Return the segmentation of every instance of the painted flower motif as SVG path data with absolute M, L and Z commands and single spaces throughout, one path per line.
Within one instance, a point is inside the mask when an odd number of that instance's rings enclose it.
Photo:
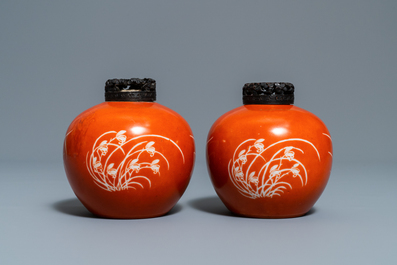
M 159 159 L 157 159 L 153 161 L 152 162 L 150 166 L 150 167 L 153 171 L 154 174 L 157 174 L 159 172 L 160 166 L 159 164 L 158 166 Z
M 243 165 L 244 164 L 247 162 L 247 156 L 245 155 L 243 155 L 239 157 L 239 159 Z
M 269 171 L 272 172 L 276 171 L 278 169 L 279 165 L 275 164 L 277 165 L 273 165 Z
M 242 164 L 245 164 L 247 161 L 247 157 L 248 156 L 244 155 L 246 151 L 247 150 L 242 150 L 238 155 L 238 159 L 240 160 Z
M 102 142 L 101 143 L 98 148 L 99 151 L 101 151 L 103 157 L 104 156 L 107 154 L 108 150 L 107 142 L 106 140 Z
M 279 165 L 275 165 L 270 169 L 270 173 L 269 178 L 275 178 L 277 181 L 280 177 L 281 173 L 278 169 Z
M 308 178 L 308 173 L 304 165 L 300 160 L 304 153 L 303 143 L 316 151 L 320 162 L 320 156 L 318 150 L 312 143 L 307 140 L 299 138 L 295 138 L 283 139 L 273 143 L 265 144 L 265 139 L 248 139 L 242 142 L 238 145 L 229 161 L 228 168 L 229 177 L 232 182 L 240 193 L 244 196 L 251 199 L 277 196 L 281 196 L 284 191 L 292 189 L 299 178 L 302 186 L 306 185 Z M 300 142 L 301 144 L 297 147 L 289 142 Z
M 252 183 L 254 183 L 256 186 L 258 183 L 258 177 L 260 176 L 255 176 L 255 172 L 256 171 L 252 172 L 249 176 L 248 180 Z
M 115 178 L 117 173 L 117 169 L 113 168 L 114 164 L 115 163 L 111 163 L 107 168 L 107 171 L 108 175 L 113 176 L 111 177 Z
M 158 165 L 151 165 L 151 169 L 152 169 L 154 174 L 158 173 L 160 168 L 160 166 Z
M 93 161 L 94 171 L 98 173 L 101 172 L 102 172 L 102 165 L 100 161 L 97 161 L 97 158 L 95 157 L 94 156 Z
M 299 164 L 295 164 L 291 169 L 291 171 L 293 174 L 293 176 L 294 178 L 299 175 L 300 171 L 297 167 L 299 166 Z
M 264 151 L 264 144 L 262 142 L 265 140 L 263 139 L 258 139 L 254 144 L 254 146 L 256 149 L 258 153 L 260 153 Z
M 140 169 L 140 164 L 136 163 L 138 162 L 138 159 L 135 159 L 131 161 L 128 166 L 128 169 L 132 170 L 132 172 L 136 171 L 134 172 L 138 173 Z
M 153 157 L 155 153 L 155 147 L 152 146 L 155 142 L 152 141 L 150 142 L 145 146 L 145 150 L 149 153 L 150 157 Z
M 161 135 L 153 134 L 142 134 L 134 131 L 134 133 L 139 134 L 134 137 L 129 137 L 128 130 L 111 131 L 103 132 L 94 142 L 92 148 L 86 155 L 86 164 L 88 172 L 93 178 L 94 182 L 102 189 L 108 191 L 117 191 L 140 188 L 144 189 L 148 186 L 151 187 L 152 183 L 151 177 L 155 178 L 155 174 L 160 175 L 160 168 L 166 171 L 170 169 L 170 163 L 167 157 L 168 149 L 173 146 L 179 150 L 182 159 L 181 163 L 185 164 L 185 155 L 179 147 L 177 143 L 170 139 Z M 155 146 L 156 140 L 167 143 L 163 146 Z M 165 154 L 161 153 L 166 150 Z
M 122 130 L 120 131 L 116 134 L 116 138 L 119 142 L 120 145 L 124 144 L 124 142 L 125 142 L 127 138 L 127 137 L 123 134 L 127 132 L 124 130 Z
M 287 158 L 290 162 L 293 158 L 294 160 L 294 154 L 296 154 L 292 151 L 291 151 L 293 147 L 287 147 L 285 148 L 284 157 Z
M 241 169 L 240 167 L 236 167 L 234 170 L 235 172 L 235 176 L 240 179 L 243 179 L 244 175 L 244 174 Z
M 277 170 L 276 170 L 272 172 L 271 171 L 270 178 L 280 176 L 281 172 Z

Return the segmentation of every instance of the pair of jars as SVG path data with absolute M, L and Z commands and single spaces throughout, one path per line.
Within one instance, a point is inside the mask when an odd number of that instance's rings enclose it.
M 194 166 L 195 150 L 193 134 L 187 122 L 177 113 L 166 107 L 154 102 L 156 98 L 156 82 L 152 79 L 141 79 L 134 78 L 107 80 L 105 88 L 105 102 L 90 108 L 76 117 L 67 130 L 64 143 L 64 164 L 67 177 L 74 192 L 83 205 L 95 215 L 110 218 L 146 218 L 164 215 L 176 204 L 188 186 Z M 329 132 L 319 118 L 303 109 L 293 106 L 294 96 L 294 86 L 289 83 L 248 83 L 243 88 L 243 105 L 221 116 L 214 124 L 210 130 L 207 141 L 207 160 L 208 170 L 214 187 L 219 197 L 229 210 L 238 215 L 265 218 L 280 218 L 301 216 L 308 212 L 320 196 L 326 185 L 330 174 L 332 161 L 332 144 Z

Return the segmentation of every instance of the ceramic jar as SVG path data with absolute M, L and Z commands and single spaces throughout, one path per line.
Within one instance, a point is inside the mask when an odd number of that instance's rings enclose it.
M 193 134 L 187 122 L 177 113 L 166 107 L 154 102 L 156 98 L 156 82 L 151 79 L 134 79 L 108 79 L 105 88 L 105 102 L 88 109 L 75 118 L 69 127 L 65 136 L 63 156 L 66 174 L 73 191 L 85 207 L 95 215 L 110 218 L 146 218 L 164 215 L 177 203 L 187 187 L 192 173 L 195 156 L 195 150 Z
M 309 211 L 321 195 L 327 183 L 330 174 L 332 163 L 332 143 L 330 134 L 323 122 L 313 114 L 298 107 L 292 105 L 294 101 L 294 86 L 290 83 L 248 83 L 243 88 L 243 105 L 226 113 L 215 122 L 209 132 L 207 142 L 207 160 L 208 170 L 214 187 L 219 197 L 229 210 L 238 215 L 263 218 L 278 218 L 295 217 L 303 215 Z

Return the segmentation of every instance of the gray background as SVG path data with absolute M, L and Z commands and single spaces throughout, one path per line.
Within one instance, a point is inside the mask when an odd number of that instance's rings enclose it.
M 245 82 L 268 81 L 290 81 L 296 86 L 296 105 L 312 112 L 321 118 L 328 127 L 334 141 L 335 161 L 395 162 L 397 155 L 395 146 L 397 83 L 397 32 L 397 1 L 172 1 L 0 1 L 0 51 L 1 109 L 0 114 L 2 147 L 0 153 L 0 161 L 16 161 L 55 162 L 60 160 L 63 138 L 69 123 L 82 111 L 103 101 L 104 82 L 110 78 L 149 77 L 157 80 L 158 102 L 179 112 L 190 124 L 196 139 L 198 161 L 203 160 L 207 132 L 214 121 L 225 112 L 241 105 L 241 89 Z
M 270 261 L 275 264 L 300 261 L 310 264 L 332 264 L 343 262 L 396 264 L 397 257 L 394 253 L 397 235 L 396 178 L 397 48 L 397 1 L 249 1 L 116 1 L 4 1 L 0 1 L 0 137 L 2 141 L 0 151 L 0 264 L 85 264 L 130 261 L 144 263 L 170 263 L 179 264 L 228 261 L 234 263 Z M 158 102 L 180 113 L 190 124 L 196 139 L 197 161 L 191 184 L 186 193 L 170 215 L 155 219 L 122 221 L 93 218 L 74 197 L 62 169 L 62 145 L 65 132 L 71 121 L 84 110 L 103 101 L 104 83 L 108 78 L 152 77 L 157 80 Z M 230 215 L 215 195 L 205 169 L 205 145 L 207 133 L 214 121 L 225 112 L 241 105 L 241 89 L 245 82 L 289 81 L 296 87 L 296 105 L 314 113 L 324 121 L 332 135 L 334 146 L 334 165 L 329 186 L 310 215 L 300 218 L 281 220 L 262 220 L 238 218 Z

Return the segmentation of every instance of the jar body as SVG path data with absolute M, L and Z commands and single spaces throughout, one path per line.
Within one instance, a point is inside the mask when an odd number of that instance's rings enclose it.
M 185 120 L 177 113 L 157 103 L 149 102 L 104 102 L 89 109 L 82 113 L 72 122 L 67 131 L 64 143 L 64 164 L 67 177 L 72 188 L 77 197 L 87 209 L 96 215 L 109 218 L 146 218 L 164 215 L 174 206 L 183 194 L 190 180 L 194 163 L 195 153 L 194 141 L 191 129 Z
M 322 193 L 327 183 L 330 174 L 332 163 L 332 142 L 327 128 L 319 118 L 307 111 L 292 105 L 244 105 L 225 114 L 216 121 L 209 132 L 207 142 L 207 160 L 208 170 L 214 187 L 218 195 L 228 209 L 236 214 L 250 217 L 271 218 L 281 218 L 301 216 L 309 211 Z

